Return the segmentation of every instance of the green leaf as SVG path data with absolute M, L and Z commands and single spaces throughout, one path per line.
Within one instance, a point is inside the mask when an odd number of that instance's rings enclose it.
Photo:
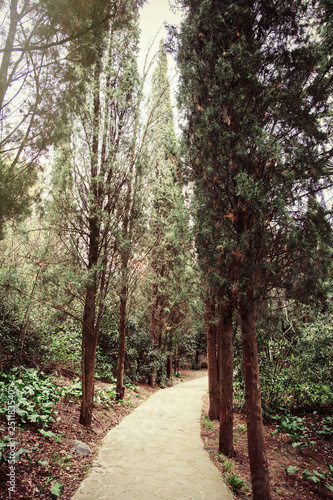
M 50 490 L 51 494 L 55 496 L 56 498 L 60 498 L 61 494 L 61 490 L 63 486 L 58 480 L 51 488 Z
M 50 463 L 46 460 L 41 460 L 37 462 L 37 464 L 42 465 L 47 465 Z
M 297 468 L 293 466 L 290 466 L 286 467 L 285 465 L 285 470 L 287 475 L 292 474 L 297 474 L 299 470 L 298 468 L 297 470 Z
M 39 418 L 39 415 L 37 413 L 33 413 L 35 414 L 32 414 L 29 418 L 30 421 L 34 423 L 36 423 Z
M 313 475 L 311 476 L 309 476 L 308 479 L 314 482 L 320 491 L 321 484 L 321 481 L 320 480 L 317 476 Z
M 18 461 L 21 457 L 22 456 L 25 454 L 29 454 L 31 451 L 21 447 L 15 454 L 15 461 Z
M 57 438 L 58 436 L 57 434 L 52 432 L 53 431 L 45 431 L 44 429 L 40 429 L 39 431 L 45 439 L 46 438 Z
M 309 472 L 306 468 L 303 472 L 302 476 L 305 481 L 309 476 Z

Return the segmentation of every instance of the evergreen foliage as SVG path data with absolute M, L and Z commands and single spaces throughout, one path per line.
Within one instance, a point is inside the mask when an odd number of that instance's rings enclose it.
M 151 188 L 151 206 L 149 216 L 149 220 L 152 249 L 149 258 L 152 294 L 151 340 L 153 348 L 173 354 L 184 329 L 188 308 L 186 295 L 188 291 L 187 277 L 187 268 L 190 257 L 190 245 L 188 225 L 188 216 L 181 184 L 177 172 L 178 149 L 173 116 L 170 92 L 170 86 L 167 73 L 167 56 L 163 41 L 161 41 L 157 63 L 153 76 L 150 110 L 152 128 L 149 134 L 149 140 Z
M 282 409 L 297 413 L 330 413 L 332 409 L 333 397 L 331 323 L 330 314 L 318 314 L 313 317 L 309 313 L 301 314 L 302 308 L 298 312 L 289 307 L 288 315 L 284 315 L 288 308 L 284 308 L 270 314 L 264 314 L 258 325 L 258 346 L 263 404 L 265 418 L 270 418 Z M 238 408 L 244 408 L 244 385 L 242 373 L 241 344 L 238 334 L 235 341 L 235 397 Z
M 3 237 L 4 226 L 6 221 L 18 221 L 27 216 L 34 200 L 34 198 L 31 193 L 31 189 L 37 179 L 37 175 L 33 168 L 29 168 L 9 163 L 9 161 L 4 161 L 0 158 L 0 238 Z
M 306 290 L 307 299 L 315 299 L 314 294 L 320 284 L 320 269 L 326 270 L 330 255 L 330 229 L 325 219 L 324 211 L 315 200 L 315 193 L 329 182 L 331 152 L 328 143 L 331 131 L 328 101 L 332 89 L 328 68 L 329 61 L 323 54 L 321 45 L 306 32 L 312 12 L 299 1 L 287 6 L 275 4 L 269 8 L 260 2 L 203 2 L 184 2 L 190 7 L 188 18 L 181 32 L 179 58 L 183 83 L 180 93 L 180 102 L 187 120 L 188 175 L 195 181 L 198 203 L 198 244 L 199 254 L 212 243 L 211 257 L 221 263 L 204 267 L 218 273 L 234 292 L 244 289 L 250 283 L 256 290 L 255 295 L 263 297 L 272 286 L 286 286 L 289 292 Z M 304 261 L 313 262 L 315 252 L 318 259 L 318 266 L 312 276 L 303 274 L 311 269 Z M 215 238 L 209 228 L 214 224 Z
M 332 241 L 326 190 L 331 186 L 332 12 L 332 0 L 305 1 L 181 0 L 177 2 L 188 12 L 178 36 L 178 58 L 181 79 L 179 102 L 183 115 L 183 140 L 181 148 L 175 131 L 168 75 L 166 46 L 161 40 L 148 105 L 143 105 L 146 73 L 140 78 L 137 65 L 139 31 L 137 9 L 143 1 L 0 1 L 2 17 L 0 60 L 0 372 L 21 364 L 80 374 L 82 339 L 91 383 L 96 354 L 96 376 L 112 382 L 120 369 L 119 388 L 132 379 L 168 384 L 171 372 L 183 366 L 200 367 L 200 354 L 206 351 L 206 327 L 210 325 L 221 338 L 224 317 L 234 318 L 236 388 L 238 397 L 244 365 L 241 352 L 244 341 L 236 327 L 253 313 L 265 414 L 282 406 L 292 411 L 330 411 L 332 406 L 330 300 Z M 41 155 L 53 145 L 52 155 L 42 158 L 46 169 L 43 181 L 37 178 Z M 44 181 L 45 186 L 38 213 L 32 206 Z M 84 340 L 94 337 L 88 350 Z M 207 321 L 206 304 L 213 314 Z M 32 418 L 43 424 L 37 411 Z
M 193 183 L 197 206 L 197 246 L 200 263 L 210 286 L 214 286 L 223 301 L 238 307 L 241 319 L 243 363 L 247 409 L 249 454 L 254 499 L 271 499 L 263 435 L 259 380 L 259 366 L 256 338 L 256 312 L 258 305 L 277 288 L 283 288 L 287 298 L 317 304 L 326 298 L 326 287 L 331 258 L 331 229 L 324 210 L 316 198 L 317 192 L 330 185 L 332 151 L 330 145 L 332 126 L 329 107 L 332 90 L 331 58 L 323 49 L 323 43 L 314 35 L 312 20 L 314 12 L 312 4 L 298 0 L 289 3 L 244 1 L 184 0 L 181 5 L 188 8 L 188 14 L 180 30 L 178 58 L 181 74 L 179 101 L 184 117 L 186 172 Z

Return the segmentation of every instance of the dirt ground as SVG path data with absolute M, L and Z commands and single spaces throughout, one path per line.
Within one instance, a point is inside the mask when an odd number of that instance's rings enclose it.
M 328 464 L 333 464 L 333 443 L 326 440 L 318 439 L 315 433 L 310 436 L 310 440 L 316 444 L 299 451 L 292 446 L 290 437 L 286 434 L 276 433 L 272 437 L 271 433 L 275 430 L 275 426 L 265 424 L 265 437 L 272 493 L 273 500 L 286 500 L 290 497 L 294 500 L 312 500 L 331 499 L 333 496 L 326 487 L 321 487 L 320 492 L 313 482 L 302 479 L 302 472 L 306 470 L 328 471 Z M 238 494 L 234 494 L 236 499 L 252 499 L 250 483 L 250 470 L 247 452 L 246 417 L 240 413 L 234 413 L 234 447 L 235 455 L 230 459 L 232 463 L 232 472 L 246 481 L 246 486 Z M 209 453 L 212 460 L 226 478 L 225 465 L 218 460 L 218 449 L 219 421 L 212 422 L 212 429 L 208 428 L 206 416 L 208 412 L 208 395 L 204 399 L 201 423 L 202 433 L 201 435 L 206 449 Z M 285 468 L 291 466 L 299 469 L 297 474 L 286 474 Z M 311 428 L 310 421 L 308 427 Z
M 135 390 L 127 390 L 123 403 L 113 402 L 111 407 L 106 407 L 102 404 L 95 405 L 93 416 L 93 424 L 90 430 L 79 424 L 80 402 L 77 398 L 70 398 L 66 401 L 60 400 L 54 408 L 61 420 L 53 422 L 47 429 L 58 436 L 44 438 L 33 425 L 25 425 L 15 431 L 15 438 L 17 442 L 16 451 L 22 447 L 29 452 L 23 455 L 15 465 L 15 493 L 9 493 L 7 484 L 9 471 L 9 466 L 0 461 L 0 500 L 10 499 L 49 500 L 57 498 L 49 490 L 60 482 L 61 499 L 67 500 L 71 498 L 85 476 L 98 452 L 98 445 L 109 430 L 118 424 L 127 415 L 146 400 L 152 393 L 160 389 L 153 389 L 148 384 L 136 384 Z M 81 456 L 73 452 L 74 440 L 82 441 L 88 445 L 92 451 L 91 455 Z M 173 384 L 184 382 L 203 375 L 201 372 L 196 372 L 183 370 L 181 379 L 173 378 Z M 72 380 L 64 378 L 54 378 L 58 386 L 70 385 Z M 6 426 L 5 422 L 0 422 L 0 442 L 6 434 Z M 110 387 L 109 385 L 101 382 L 96 382 L 97 389 Z
M 109 408 L 101 404 L 95 405 L 92 429 L 87 429 L 79 424 L 80 401 L 74 398 L 59 402 L 55 407 L 60 419 L 47 429 L 58 436 L 43 438 L 35 427 L 25 425 L 16 430 L 17 449 L 21 447 L 29 451 L 15 465 L 15 474 L 16 492 L 10 496 L 7 483 L 9 468 L 0 462 L 0 498 L 50 500 L 56 498 L 50 491 L 56 484 L 60 485 L 61 499 L 69 500 L 89 470 L 93 461 L 97 454 L 99 445 L 105 434 L 157 390 L 145 384 L 137 384 L 135 388 L 126 391 L 124 403 L 113 402 Z M 333 453 L 333 446 L 331 442 L 320 440 L 314 435 L 310 439 L 317 441 L 313 449 L 306 449 L 301 452 L 292 447 L 288 436 L 280 433 L 271 436 L 274 426 L 266 425 L 265 430 L 273 499 L 314 500 L 333 498 L 327 489 L 323 487 L 320 492 L 311 482 L 302 479 L 302 470 L 327 470 L 327 464 L 332 463 Z M 245 416 L 240 413 L 234 413 L 234 439 L 235 455 L 232 459 L 232 471 L 238 476 L 245 479 L 247 485 L 234 497 L 238 499 L 251 499 L 249 463 L 247 456 L 247 446 L 245 426 Z M 225 467 L 218 459 L 218 422 L 213 422 L 207 429 L 208 395 L 204 397 L 201 424 L 203 441 L 211 459 L 226 478 Z M 173 378 L 173 384 L 182 383 L 206 374 L 208 370 L 198 371 L 183 370 L 181 379 Z M 81 440 L 89 446 L 93 454 L 83 457 L 73 452 L 73 440 Z M 300 473 L 286 475 L 285 468 L 291 465 L 297 467 Z M 71 385 L 71 379 L 57 378 L 56 385 Z M 0 441 L 4 437 L 5 424 L 0 422 Z M 97 388 L 107 388 L 108 384 L 97 382 Z

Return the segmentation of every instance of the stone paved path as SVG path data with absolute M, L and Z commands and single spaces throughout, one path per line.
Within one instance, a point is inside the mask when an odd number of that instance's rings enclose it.
M 104 439 L 97 458 L 92 469 L 71 500 L 106 500 L 110 499 L 125 500 L 145 500 L 162 499 L 185 500 L 189 499 L 230 500 L 234 497 L 225 485 L 218 470 L 211 462 L 200 437 L 200 418 L 203 395 L 207 392 L 208 382 L 207 376 L 156 392 L 145 402 L 122 420 L 120 424 L 111 430 Z

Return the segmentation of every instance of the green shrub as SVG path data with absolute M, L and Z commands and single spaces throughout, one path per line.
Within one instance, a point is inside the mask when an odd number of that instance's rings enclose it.
M 333 441 L 333 417 L 331 416 L 326 416 L 322 421 L 318 427 L 316 431 L 316 434 L 321 438 Z
M 69 386 L 62 387 L 58 390 L 60 397 L 64 398 L 65 400 L 69 400 L 82 397 L 82 381 L 78 379 L 73 379 L 73 383 Z M 102 404 L 105 406 L 110 406 L 112 400 L 114 400 L 116 396 L 116 386 L 112 386 L 108 389 L 99 389 L 95 388 L 94 402 L 98 404 Z
M 153 350 L 151 347 L 151 341 L 150 332 L 146 332 L 139 329 L 133 321 L 128 321 L 126 328 L 125 374 L 125 380 L 127 384 L 132 380 L 139 380 L 148 382 L 153 368 L 155 365 L 157 377 L 157 383 L 162 386 L 167 385 L 166 364 L 168 353 L 162 351 L 157 348 Z M 102 324 L 99 344 L 97 349 L 96 364 L 96 375 L 109 381 L 113 382 L 116 375 L 116 368 L 117 362 L 119 337 L 117 320 L 113 314 L 109 318 L 105 318 Z
M 54 412 L 53 407 L 60 397 L 55 383 L 51 380 L 51 376 L 49 376 L 40 371 L 34 369 L 20 368 L 15 367 L 7 374 L 1 374 L 0 387 L 0 415 L 8 418 L 8 413 L 7 404 L 9 400 L 13 401 L 15 408 L 15 419 L 17 418 L 19 422 L 35 424 L 37 427 L 46 426 L 53 421 Z
M 259 328 L 258 333 L 258 345 L 262 399 L 264 415 L 270 417 L 272 413 L 283 408 L 292 412 L 301 411 L 309 413 L 315 411 L 322 413 L 329 413 L 333 406 L 333 346 L 332 342 L 333 326 L 329 316 L 319 315 L 309 323 L 297 323 L 297 335 L 294 331 L 292 336 L 284 335 L 276 326 L 279 322 L 276 317 L 274 334 L 269 335 Z M 235 341 L 235 374 L 234 372 L 236 405 L 240 409 L 244 408 L 244 386 L 242 368 L 241 343 L 239 335 Z
M 43 365 L 47 367 L 50 363 L 55 365 L 59 364 L 79 371 L 81 362 L 82 336 L 82 328 L 80 324 L 69 317 L 61 318 L 55 317 L 48 325 L 42 324 L 37 325 L 42 330 L 40 350 L 43 356 Z

